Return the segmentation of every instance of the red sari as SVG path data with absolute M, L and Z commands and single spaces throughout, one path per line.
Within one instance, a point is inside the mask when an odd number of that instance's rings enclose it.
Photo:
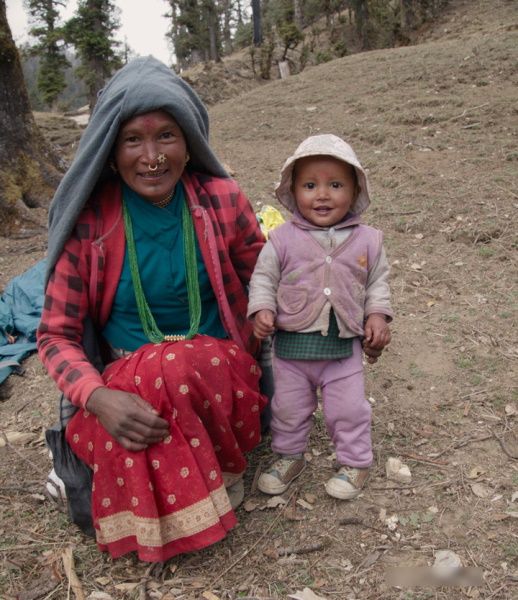
M 259 393 L 260 370 L 255 360 L 231 341 L 197 335 L 193 340 L 146 345 L 109 365 L 102 376 L 108 388 L 137 394 L 149 402 L 170 424 L 170 437 L 140 452 L 128 452 L 110 436 L 95 416 L 81 409 L 67 426 L 66 435 L 73 451 L 93 469 L 92 511 L 99 549 L 109 551 L 114 558 L 136 549 L 141 560 L 161 562 L 176 554 L 205 547 L 221 540 L 237 522 L 224 488 L 240 478 L 247 466 L 243 454 L 254 448 L 261 440 L 260 415 L 268 400 Z

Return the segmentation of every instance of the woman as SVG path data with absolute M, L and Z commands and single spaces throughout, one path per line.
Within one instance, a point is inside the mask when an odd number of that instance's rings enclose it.
M 252 356 L 259 351 L 246 315 L 246 288 L 264 240 L 248 201 L 235 182 L 230 179 L 208 144 L 209 124 L 206 109 L 190 87 L 155 58 L 138 58 L 119 71 L 102 91 L 72 165 L 60 184 L 50 209 L 46 299 L 37 338 L 40 357 L 66 398 L 79 409 L 65 428 L 71 450 L 93 470 L 92 511 L 98 546 L 115 557 L 137 549 L 140 560 L 163 561 L 178 553 L 204 547 L 222 539 L 236 521 L 229 498 L 233 493 L 242 499 L 242 475 L 247 463 L 242 455 L 260 443 L 260 414 L 267 402 L 259 392 L 260 369 Z

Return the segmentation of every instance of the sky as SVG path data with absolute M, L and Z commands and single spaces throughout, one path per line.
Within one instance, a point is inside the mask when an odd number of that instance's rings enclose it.
M 165 36 L 170 21 L 162 16 L 167 11 L 170 5 L 164 0 L 113 0 L 114 4 L 122 11 L 120 16 L 121 28 L 117 31 L 115 38 L 123 42 L 126 38 L 128 44 L 133 51 L 142 56 L 151 54 L 169 65 L 175 60 L 169 49 Z M 6 0 L 8 22 L 14 39 L 16 43 L 30 42 L 35 40 L 27 35 L 28 23 L 28 14 L 24 7 L 24 0 Z M 77 6 L 76 0 L 69 0 L 66 8 L 60 11 L 61 18 L 65 20 L 71 17 Z

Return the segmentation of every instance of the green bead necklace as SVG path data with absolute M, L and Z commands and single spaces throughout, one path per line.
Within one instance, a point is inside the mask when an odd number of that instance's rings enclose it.
M 190 323 L 190 331 L 185 335 L 164 335 L 157 326 L 150 309 L 145 296 L 140 276 L 131 218 L 124 197 L 122 201 L 125 232 L 127 244 L 130 269 L 138 311 L 145 335 L 153 343 L 159 343 L 165 341 L 176 341 L 188 339 L 192 339 L 198 331 L 201 318 L 201 302 L 198 278 L 194 225 L 187 201 L 184 201 L 182 208 L 182 225 L 186 281 L 188 296 Z

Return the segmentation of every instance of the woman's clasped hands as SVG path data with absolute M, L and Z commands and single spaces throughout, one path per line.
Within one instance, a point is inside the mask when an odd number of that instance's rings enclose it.
M 162 441 L 169 436 L 169 425 L 168 421 L 160 417 L 158 411 L 142 398 L 135 394 L 117 390 L 112 390 L 105 387 L 98 387 L 90 396 L 86 405 L 87 410 L 98 417 L 101 423 L 111 436 L 128 451 L 138 451 L 145 450 L 148 446 Z

